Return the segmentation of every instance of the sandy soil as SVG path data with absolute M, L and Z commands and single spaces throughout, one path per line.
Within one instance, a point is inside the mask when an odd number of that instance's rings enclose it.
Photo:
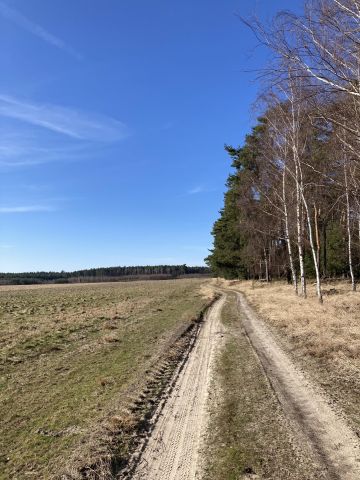
M 292 423 L 293 429 L 297 434 L 297 441 L 311 448 L 315 461 L 323 467 L 326 479 L 356 480 L 360 479 L 360 446 L 359 439 L 354 433 L 339 412 L 335 411 L 334 407 L 330 405 L 329 400 L 320 389 L 309 382 L 304 374 L 297 369 L 288 357 L 277 344 L 269 330 L 261 320 L 255 315 L 242 294 L 238 293 L 239 308 L 242 314 L 242 322 L 250 342 L 258 355 L 267 376 L 287 416 Z
M 209 311 L 194 346 L 184 367 L 179 374 L 176 383 L 159 416 L 140 458 L 137 468 L 131 478 L 135 480 L 192 480 L 199 477 L 200 463 L 200 458 L 199 454 L 202 437 L 205 431 L 207 412 L 206 408 L 211 367 L 216 346 L 222 335 L 221 326 L 221 311 L 225 298 L 220 298 Z

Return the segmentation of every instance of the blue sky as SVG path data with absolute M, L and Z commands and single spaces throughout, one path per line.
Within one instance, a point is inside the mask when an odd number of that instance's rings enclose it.
M 283 0 L 226 0 L 199 0 L 195 1 L 143 0 L 0 0 L 0 210 L 0 271 L 71 270 L 86 267 L 145 264 L 202 264 L 212 242 L 210 231 L 222 205 L 224 185 L 231 166 L 223 149 L 224 143 L 239 145 L 254 121 L 253 103 L 258 89 L 251 70 L 260 68 L 266 60 L 266 53 L 237 18 L 236 13 L 246 16 L 256 13 L 266 19 L 277 11 L 290 6 Z M 294 0 L 291 6 L 296 8 L 302 1 Z

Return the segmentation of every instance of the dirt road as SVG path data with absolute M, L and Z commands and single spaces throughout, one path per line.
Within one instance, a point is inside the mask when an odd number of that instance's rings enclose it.
M 178 377 L 176 384 L 159 417 L 146 446 L 141 456 L 140 461 L 132 479 L 137 480 L 190 480 L 198 478 L 199 464 L 199 447 L 206 423 L 206 406 L 211 366 L 215 349 L 221 336 L 221 314 L 224 298 L 220 298 L 209 311 L 185 366 Z
M 313 453 L 315 461 L 323 468 L 326 479 L 349 480 L 360 480 L 360 446 L 359 439 L 353 432 L 342 417 L 330 406 L 329 401 L 322 391 L 307 380 L 304 374 L 297 369 L 286 354 L 281 349 L 264 323 L 255 315 L 242 294 L 238 293 L 238 304 L 242 319 L 242 323 L 251 344 L 256 352 L 274 391 L 281 404 L 284 411 L 291 423 L 298 442 L 309 445 Z
M 310 453 L 314 467 L 322 473 L 321 477 L 330 480 L 360 480 L 360 449 L 359 440 L 341 416 L 333 408 L 321 390 L 309 382 L 304 374 L 296 368 L 290 359 L 279 346 L 265 324 L 255 315 L 242 294 L 238 293 L 239 318 L 248 338 L 262 365 L 264 372 L 288 420 L 294 440 L 305 451 Z M 191 480 L 201 478 L 199 453 L 207 420 L 207 407 L 209 384 L 215 353 L 222 344 L 221 340 L 225 331 L 221 323 L 221 311 L 226 297 L 226 293 L 210 310 L 200 331 L 193 349 L 184 367 L 179 374 L 174 387 L 159 415 L 141 456 L 137 468 L 131 478 L 135 480 Z

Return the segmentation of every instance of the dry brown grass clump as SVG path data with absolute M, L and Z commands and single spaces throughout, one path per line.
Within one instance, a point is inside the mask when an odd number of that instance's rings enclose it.
M 275 327 L 282 330 L 303 353 L 319 357 L 328 357 L 332 358 L 345 356 L 351 359 L 359 359 L 360 355 L 360 293 L 354 293 L 350 291 L 350 286 L 345 282 L 324 286 L 324 301 L 322 305 L 317 301 L 314 285 L 309 285 L 308 300 L 295 296 L 292 286 L 278 282 L 268 285 L 264 283 L 250 281 L 238 283 L 232 287 L 244 291 L 249 301 L 256 309 L 262 317 Z

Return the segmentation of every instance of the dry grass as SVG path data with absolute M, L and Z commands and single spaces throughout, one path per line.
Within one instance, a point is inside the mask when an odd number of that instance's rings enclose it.
M 0 320 L 1 335 L 0 344 L 0 479 L 22 478 L 46 479 L 55 478 L 67 463 L 70 452 L 77 452 L 78 459 L 94 451 L 98 440 L 105 451 L 107 438 L 110 442 L 114 432 L 130 431 L 133 418 L 128 408 L 136 399 L 147 381 L 147 372 L 151 371 L 182 329 L 200 312 L 207 300 L 200 291 L 203 280 L 192 279 L 171 281 L 34 287 L 0 287 Z M 100 439 L 95 432 L 102 434 Z
M 284 331 L 304 353 L 312 356 L 333 358 L 346 356 L 351 359 L 360 359 L 360 293 L 351 293 L 349 284 L 341 283 L 334 285 L 328 285 L 324 287 L 324 305 L 319 304 L 316 297 L 314 286 L 309 286 L 309 298 L 305 300 L 294 295 L 292 287 L 283 283 L 276 283 L 269 285 L 257 282 L 242 282 L 235 286 L 245 293 L 249 301 L 264 318 L 273 326 Z
M 333 398 L 349 415 L 357 431 L 360 432 L 360 409 L 358 400 L 360 391 L 360 292 L 354 293 L 350 291 L 350 285 L 345 282 L 329 283 L 324 285 L 324 304 L 320 305 L 316 297 L 314 284 L 308 286 L 309 296 L 307 300 L 295 296 L 292 287 L 284 283 L 276 282 L 268 285 L 264 283 L 247 281 L 249 282 L 224 282 L 233 289 L 244 292 L 248 300 L 261 316 L 273 329 L 286 349 L 291 352 L 297 361 L 314 376 L 317 381 L 324 387 Z

